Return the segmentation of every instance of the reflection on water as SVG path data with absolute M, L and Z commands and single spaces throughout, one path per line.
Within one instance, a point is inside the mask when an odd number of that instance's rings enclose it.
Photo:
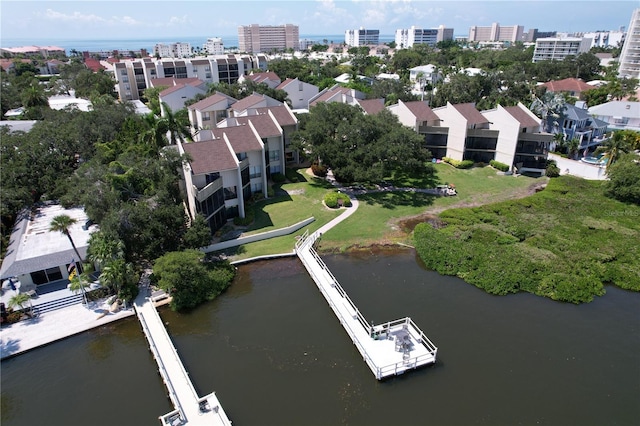
M 235 425 L 298 425 L 535 424 L 639 424 L 640 354 L 640 295 L 608 287 L 607 295 L 587 305 L 565 305 L 526 294 L 493 297 L 455 278 L 441 276 L 424 270 L 412 251 L 378 252 L 324 256 L 324 260 L 368 320 L 378 323 L 409 315 L 439 348 L 437 364 L 378 383 L 297 258 L 242 265 L 235 282 L 223 296 L 185 315 L 162 309 L 161 314 L 199 394 L 215 391 Z M 172 409 L 137 321 L 131 319 L 53 344 L 2 363 L 2 425 L 60 424 L 116 424 L 157 424 L 157 417 Z

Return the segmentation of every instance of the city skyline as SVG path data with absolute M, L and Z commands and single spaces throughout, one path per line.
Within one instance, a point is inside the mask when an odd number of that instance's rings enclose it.
M 107 39 L 159 37 L 165 39 L 173 37 L 218 36 L 237 35 L 238 26 L 254 24 L 267 25 L 293 24 L 299 26 L 300 34 L 320 35 L 343 34 L 346 30 L 360 28 L 379 29 L 381 34 L 392 34 L 398 29 L 412 27 L 433 28 L 443 25 L 454 30 L 456 35 L 468 34 L 470 26 L 490 26 L 494 21 L 503 26 L 523 25 L 526 31 L 534 27 L 541 31 L 584 32 L 603 30 L 617 30 L 628 25 L 632 11 L 639 7 L 636 0 L 607 1 L 603 0 L 586 1 L 568 0 L 558 2 L 542 1 L 485 1 L 365 0 L 244 1 L 198 1 L 170 2 L 162 0 L 150 1 L 93 0 L 89 1 L 3 1 L 0 5 L 1 39 Z

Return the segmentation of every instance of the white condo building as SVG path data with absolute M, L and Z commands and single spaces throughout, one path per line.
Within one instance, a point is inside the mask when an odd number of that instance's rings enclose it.
M 568 56 L 577 56 L 578 54 L 588 52 L 591 46 L 591 39 L 579 37 L 552 37 L 550 38 L 541 38 L 536 41 L 532 62 L 539 62 L 547 60 L 555 60 L 562 61 Z
M 203 50 L 209 55 L 220 55 L 224 54 L 224 46 L 221 38 L 208 38 L 206 42 L 203 45 Z
M 379 30 L 369 30 L 362 28 L 355 30 L 349 30 L 345 31 L 345 44 L 349 46 L 354 47 L 372 45 L 379 45 Z
M 238 34 L 239 48 L 241 52 L 252 53 L 279 51 L 283 51 L 287 49 L 293 49 L 295 50 L 299 48 L 299 27 L 295 25 L 289 24 L 278 26 L 261 26 L 257 24 L 250 24 L 252 25 L 238 27 Z
M 157 43 L 154 47 L 154 56 L 158 57 L 167 58 L 179 58 L 190 57 L 192 53 L 190 43 L 178 42 L 174 43 Z
M 454 28 L 445 28 L 442 24 L 438 28 L 426 29 L 421 29 L 414 26 L 408 29 L 397 29 L 395 35 L 395 43 L 398 48 L 411 48 L 415 44 L 426 44 L 432 46 L 441 41 L 453 40 Z
M 474 26 L 470 27 L 468 39 L 469 42 L 509 42 L 514 43 L 523 39 L 524 27 L 516 25 L 512 26 L 501 26 L 497 23 L 494 23 L 490 26 Z
M 197 79 L 204 83 L 217 83 L 221 82 L 233 84 L 242 76 L 248 75 L 251 70 L 258 69 L 267 70 L 268 60 L 265 55 L 224 55 L 220 56 L 210 56 L 206 58 L 166 59 L 148 58 L 122 61 L 114 64 L 114 74 L 116 81 L 116 89 L 119 95 L 119 99 L 123 101 L 140 99 L 145 89 L 160 86 L 174 85 L 182 81 L 186 82 L 190 79 Z M 172 78 L 175 82 L 167 83 Z
M 640 78 L 640 8 L 633 11 L 627 33 L 626 38 L 619 60 L 619 68 L 618 72 L 619 76 L 623 77 Z

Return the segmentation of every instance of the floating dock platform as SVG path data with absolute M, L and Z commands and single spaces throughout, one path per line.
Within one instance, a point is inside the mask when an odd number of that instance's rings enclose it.
M 376 325 L 369 324 L 349 297 L 315 250 L 315 245 L 321 234 L 315 233 L 310 235 L 306 232 L 299 239 L 295 246 L 296 253 L 341 323 L 362 355 L 364 360 L 378 380 L 391 376 L 401 374 L 409 370 L 436 363 L 437 348 L 426 336 L 409 317 L 404 318 Z

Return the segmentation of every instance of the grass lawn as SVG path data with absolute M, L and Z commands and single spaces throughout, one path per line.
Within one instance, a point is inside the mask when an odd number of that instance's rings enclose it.
M 392 180 L 396 187 L 414 187 L 431 188 L 444 183 L 454 184 L 459 195 L 452 197 L 441 197 L 418 193 L 394 192 L 375 193 L 358 196 L 361 205 L 355 214 L 322 236 L 321 250 L 342 251 L 357 246 L 368 246 L 373 244 L 412 243 L 410 233 L 412 229 L 405 230 L 399 221 L 403 219 L 423 215 L 435 214 L 452 207 L 473 206 L 525 196 L 531 193 L 531 185 L 546 183 L 547 179 L 498 175 L 495 169 L 489 167 L 466 169 L 457 169 L 445 163 L 435 165 L 436 176 L 428 178 L 409 178 L 405 176 L 396 177 Z
M 361 205 L 355 214 L 325 234 L 322 239 L 321 250 L 339 251 L 358 246 L 399 242 L 410 242 L 410 234 L 398 225 L 399 219 L 441 211 L 452 206 L 479 205 L 483 203 L 524 196 L 528 192 L 531 185 L 545 180 L 525 177 L 499 176 L 494 169 L 488 167 L 465 170 L 456 169 L 446 164 L 437 164 L 435 176 L 415 177 L 395 176 L 392 182 L 397 186 L 411 186 L 431 188 L 440 183 L 454 183 L 459 193 L 457 197 L 439 197 L 418 193 L 406 193 L 402 192 L 369 194 L 358 196 Z M 276 194 L 273 198 L 257 203 L 255 220 L 246 233 L 257 233 L 291 225 L 314 215 L 317 220 L 306 228 L 312 232 L 338 215 L 341 211 L 328 209 L 321 203 L 325 193 L 331 189 L 331 185 L 321 179 L 310 177 L 301 168 L 296 174 L 299 182 L 283 184 L 280 188 L 276 187 Z M 295 243 L 295 234 L 240 246 L 235 250 L 227 252 L 232 260 L 292 251 Z M 287 192 L 279 196 L 278 188 Z
M 640 226 L 640 207 L 611 199 L 604 195 L 604 183 L 565 176 L 551 180 L 546 189 L 529 197 L 471 208 L 450 209 L 439 215 L 437 226 L 422 223 L 415 228 L 414 239 L 417 250 L 427 267 L 443 274 L 455 275 L 493 294 L 503 294 L 524 291 L 558 300 L 576 303 L 589 302 L 596 296 L 604 294 L 604 286 L 610 283 L 629 290 L 640 291 Z

